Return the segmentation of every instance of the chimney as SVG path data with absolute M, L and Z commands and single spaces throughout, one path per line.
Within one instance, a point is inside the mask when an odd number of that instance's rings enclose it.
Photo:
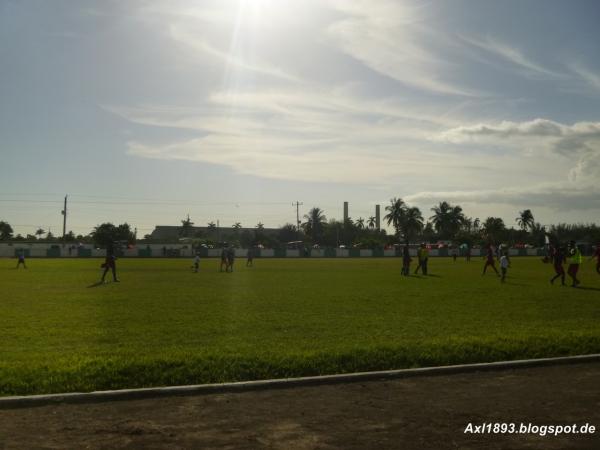
M 344 205 L 343 216 L 343 222 L 346 223 L 348 219 L 348 203 L 347 201 L 342 205 Z
M 377 204 L 375 207 L 376 229 L 378 230 L 376 231 L 380 231 L 380 205 Z

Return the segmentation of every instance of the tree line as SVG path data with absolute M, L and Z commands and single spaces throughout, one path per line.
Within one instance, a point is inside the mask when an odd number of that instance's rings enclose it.
M 488 217 L 483 220 L 467 216 L 461 206 L 442 201 L 430 209 L 432 214 L 426 220 L 420 208 L 408 204 L 400 198 L 392 198 L 385 208 L 384 223 L 393 229 L 393 234 L 376 228 L 376 217 L 341 220 L 327 218 L 325 211 L 315 205 L 304 216 L 299 228 L 294 224 L 286 223 L 275 232 L 266 233 L 264 225 L 260 222 L 250 229 L 244 229 L 239 221 L 230 227 L 218 228 L 214 222 L 208 222 L 204 230 L 196 229 L 189 216 L 181 221 L 179 237 L 200 245 L 218 245 L 225 241 L 244 247 L 259 245 L 272 248 L 281 247 L 292 241 L 305 246 L 337 247 L 341 245 L 364 248 L 380 248 L 388 245 L 421 242 L 449 242 L 471 246 L 504 243 L 510 245 L 521 244 L 542 247 L 548 236 L 551 241 L 563 242 L 568 240 L 585 241 L 592 243 L 600 243 L 600 227 L 594 224 L 558 224 L 545 227 L 536 221 L 530 208 L 520 211 L 510 226 L 500 217 Z M 81 242 L 90 242 L 102 247 L 112 240 L 134 244 L 137 239 L 129 224 L 104 223 L 97 226 L 87 235 L 75 235 L 70 231 L 63 240 L 40 228 L 32 235 L 14 235 L 12 227 L 6 221 L 0 221 L 0 241 Z M 151 242 L 151 236 L 145 235 L 143 242 Z

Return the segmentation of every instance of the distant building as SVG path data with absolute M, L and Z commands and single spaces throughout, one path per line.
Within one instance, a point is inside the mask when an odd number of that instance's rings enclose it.
M 243 227 L 236 230 L 230 226 L 226 227 L 213 228 L 193 226 L 189 228 L 187 237 L 193 238 L 217 240 L 219 238 L 223 239 L 236 233 L 240 235 L 246 232 L 253 233 L 259 229 L 254 227 L 250 228 Z M 175 242 L 184 237 L 182 234 L 182 226 L 156 226 L 150 235 L 150 239 L 157 241 Z M 279 228 L 264 228 L 260 231 L 266 236 L 277 236 L 280 230 Z

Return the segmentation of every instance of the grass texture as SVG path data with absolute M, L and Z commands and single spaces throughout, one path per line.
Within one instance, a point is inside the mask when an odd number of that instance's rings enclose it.
M 100 276 L 100 259 L 29 259 L 27 270 L 14 270 L 15 260 L 0 260 L 0 395 L 19 395 L 247 380 L 568 355 L 600 352 L 600 279 L 590 261 L 581 266 L 581 288 L 551 286 L 552 266 L 534 258 L 514 258 L 505 285 L 492 273 L 482 276 L 483 259 L 453 261 L 449 258 L 430 258 L 430 276 L 400 276 L 400 258 L 328 259 L 259 259 L 249 268 L 238 258 L 234 273 L 219 273 L 217 259 L 203 259 L 199 273 L 191 273 L 189 259 L 122 259 L 117 262 L 121 283 L 96 284 Z

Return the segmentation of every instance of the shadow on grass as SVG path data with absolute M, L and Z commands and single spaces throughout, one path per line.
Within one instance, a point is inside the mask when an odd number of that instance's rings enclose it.
M 599 291 L 600 291 L 600 288 L 592 287 L 577 286 L 576 289 L 581 290 Z
M 103 286 L 105 283 L 103 281 L 99 281 L 97 282 L 92 284 L 86 287 L 89 288 L 94 288 L 99 286 Z

